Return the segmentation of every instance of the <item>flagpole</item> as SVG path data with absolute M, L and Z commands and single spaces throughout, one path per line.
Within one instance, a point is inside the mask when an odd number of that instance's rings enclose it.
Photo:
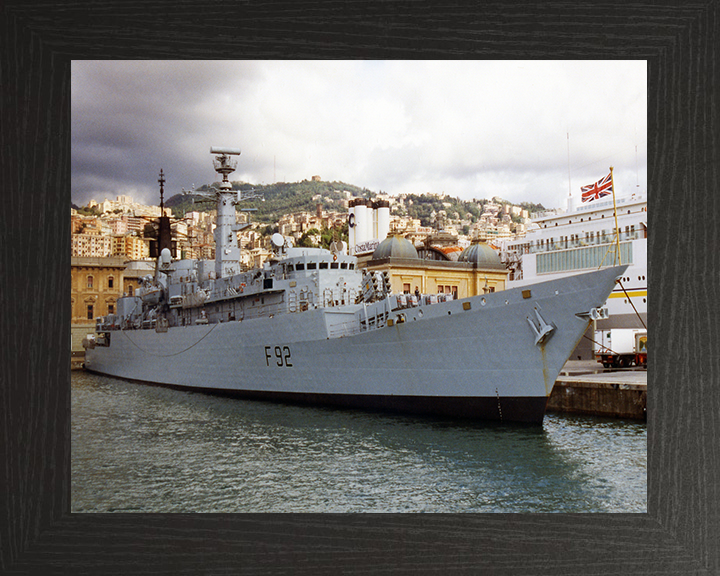
M 613 175 L 613 166 L 610 167 L 611 186 L 613 198 L 613 202 L 614 214 L 616 230 L 616 240 L 617 252 L 618 264 L 622 264 L 621 260 L 620 251 L 620 246 L 619 237 L 620 233 L 618 224 L 616 204 L 615 191 Z
M 568 171 L 569 193 L 569 197 L 573 196 L 572 195 L 571 179 L 570 162 L 570 153 L 569 134 L 569 130 L 567 133 L 567 137 L 568 159 Z

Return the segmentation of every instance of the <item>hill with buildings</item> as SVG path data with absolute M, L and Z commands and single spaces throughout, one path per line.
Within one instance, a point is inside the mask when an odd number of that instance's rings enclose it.
M 237 236 L 248 258 L 247 266 L 260 262 L 270 249 L 269 238 L 275 231 L 294 239 L 295 245 L 328 247 L 332 241 L 349 241 L 348 219 L 349 203 L 352 198 L 387 201 L 390 206 L 390 230 L 400 233 L 417 245 L 443 245 L 463 247 L 474 241 L 494 242 L 500 239 L 523 235 L 531 213 L 544 210 L 542 205 L 529 203 L 513 204 L 500 198 L 463 200 L 444 194 L 406 194 L 394 196 L 341 182 L 328 182 L 315 175 L 311 180 L 255 186 L 242 182 L 232 182 L 233 190 L 253 191 L 260 197 L 238 205 L 238 220 L 252 225 Z M 115 200 L 91 201 L 84 207 L 72 207 L 72 255 L 79 257 L 98 257 L 121 256 L 131 259 L 148 258 L 150 242 L 157 236 L 157 217 L 161 215 L 159 206 L 143 206 L 129 196 L 118 196 Z M 213 259 L 215 207 L 213 202 L 191 192 L 172 196 L 165 201 L 165 214 L 173 216 L 172 230 L 177 243 L 177 257 Z M 204 185 L 196 191 L 206 191 L 214 185 Z
M 350 198 L 385 199 L 391 200 L 392 214 L 397 217 L 418 220 L 423 227 L 441 228 L 447 226 L 453 226 L 466 235 L 472 226 L 481 220 L 483 214 L 489 210 L 498 213 L 493 207 L 514 206 L 520 209 L 509 213 L 511 223 L 520 224 L 529 214 L 546 210 L 542 205 L 526 202 L 515 205 L 500 198 L 464 200 L 443 194 L 407 194 L 392 198 L 382 191 L 378 192 L 341 182 L 328 182 L 314 179 L 291 183 L 277 183 L 266 185 L 253 185 L 237 181 L 232 183 L 234 190 L 253 191 L 260 195 L 262 199 L 250 200 L 238 207 L 239 210 L 249 210 L 253 212 L 250 220 L 272 226 L 287 214 L 302 212 L 316 213 L 319 205 L 322 211 L 339 212 L 347 210 L 347 202 Z M 172 196 L 164 205 L 172 209 L 174 217 L 181 218 L 188 212 L 213 210 L 213 203 L 190 194 Z M 209 186 L 204 184 L 198 191 L 208 190 Z
M 253 185 L 239 181 L 232 182 L 233 190 L 253 191 L 260 195 L 260 199 L 246 201 L 237 210 L 253 210 L 252 220 L 266 224 L 273 224 L 285 215 L 302 211 L 316 212 L 318 204 L 325 211 L 341 211 L 347 209 L 347 200 L 353 197 L 375 197 L 374 193 L 367 189 L 340 182 L 329 182 L 317 180 L 305 180 L 300 182 L 290 183 L 277 183 L 265 185 Z M 182 217 L 189 211 L 206 211 L 214 209 L 213 203 L 191 193 L 174 195 L 165 202 L 166 207 L 171 208 L 175 217 Z M 203 185 L 198 191 L 208 190 L 211 186 Z

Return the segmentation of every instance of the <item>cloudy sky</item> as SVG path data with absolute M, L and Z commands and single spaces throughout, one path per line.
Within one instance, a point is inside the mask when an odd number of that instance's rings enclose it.
M 581 186 L 600 180 L 613 165 L 617 194 L 647 193 L 647 78 L 644 61 L 72 61 L 72 201 L 78 205 L 127 193 L 145 204 L 159 203 L 157 178 L 161 167 L 166 175 L 166 198 L 182 190 L 216 181 L 210 146 L 241 148 L 237 170 L 229 179 L 259 184 L 300 181 L 318 175 L 326 181 L 339 181 L 391 194 L 441 192 L 464 199 L 500 197 L 514 202 L 531 201 L 550 207 L 564 207 L 570 190 L 577 196 Z

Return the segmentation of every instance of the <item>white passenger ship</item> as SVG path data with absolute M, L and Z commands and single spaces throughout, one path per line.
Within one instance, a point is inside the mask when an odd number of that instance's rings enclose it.
M 568 211 L 543 213 L 534 219 L 524 237 L 502 242 L 500 246 L 500 257 L 510 270 L 508 289 L 547 280 L 552 280 L 580 273 L 621 264 L 630 265 L 606 302 L 608 318 L 597 320 L 597 328 L 645 328 L 647 323 L 647 243 L 648 239 L 647 216 L 647 196 L 638 194 L 616 198 L 617 228 L 619 235 L 619 255 L 612 195 L 573 206 L 574 198 L 568 198 Z M 570 357 L 585 356 L 589 359 L 590 343 L 586 341 L 579 352 Z

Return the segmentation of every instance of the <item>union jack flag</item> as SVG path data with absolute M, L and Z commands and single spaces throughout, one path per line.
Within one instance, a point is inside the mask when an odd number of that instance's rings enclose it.
M 582 202 L 585 202 L 595 200 L 610 194 L 613 193 L 611 173 L 609 173 L 606 177 L 595 183 L 590 185 L 581 187 L 582 197 Z

